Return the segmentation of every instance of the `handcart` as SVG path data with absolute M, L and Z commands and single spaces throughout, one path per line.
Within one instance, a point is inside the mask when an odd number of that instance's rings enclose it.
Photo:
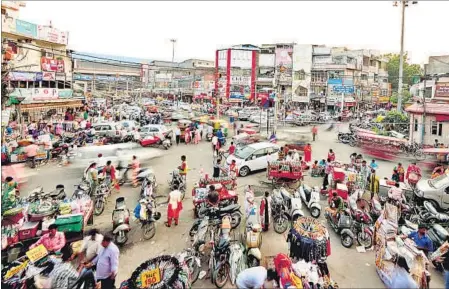
M 300 162 L 275 161 L 272 161 L 268 166 L 268 180 L 271 181 L 274 188 L 287 187 L 291 189 L 296 189 L 300 187 L 301 181 L 303 177 L 302 167 Z

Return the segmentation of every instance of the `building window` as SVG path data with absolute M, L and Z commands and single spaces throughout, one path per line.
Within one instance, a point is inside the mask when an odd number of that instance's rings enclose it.
M 300 70 L 302 71 L 295 71 L 294 74 L 294 80 L 305 80 L 305 74 L 304 70 Z
M 442 136 L 442 123 L 433 121 L 431 123 L 431 134 L 433 135 Z
M 414 119 L 414 131 L 417 132 L 418 130 L 418 120 L 416 119 Z
M 325 71 L 312 71 L 311 76 L 311 82 L 326 83 L 327 81 L 327 76 Z
M 364 74 L 361 75 L 361 80 L 368 80 L 368 75 Z

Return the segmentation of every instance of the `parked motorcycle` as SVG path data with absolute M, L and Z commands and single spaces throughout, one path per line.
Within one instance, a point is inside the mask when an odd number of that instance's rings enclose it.
M 174 170 L 171 174 L 170 172 L 171 177 L 168 181 L 169 188 L 171 191 L 175 189 L 176 186 L 181 193 L 181 199 L 182 201 L 185 197 L 186 189 L 186 183 L 184 177 L 180 174 L 178 170 Z
M 152 192 L 155 193 L 158 186 L 157 181 L 156 183 L 156 178 L 154 173 L 150 171 L 143 179 L 141 184 L 141 188 L 140 192 L 141 198 L 147 197 L 149 196 L 144 196 L 144 192 L 146 187 L 147 187 L 147 183 L 151 185 Z
M 194 284 L 198 279 L 201 269 L 201 258 L 200 254 L 196 251 L 190 248 L 185 248 L 182 252 L 178 253 L 177 257 L 180 262 L 181 263 L 185 263 L 189 269 L 189 276 L 190 284 Z
M 358 209 L 357 204 L 354 200 L 350 199 L 349 202 L 353 222 L 351 228 L 359 244 L 367 249 L 371 248 L 373 244 L 373 236 L 374 234 L 373 221 L 369 213 Z
M 350 140 L 352 133 L 346 133 L 338 132 L 338 140 L 342 143 L 344 144 L 348 144 Z
M 304 216 L 302 209 L 301 197 L 299 196 L 299 192 L 296 191 L 292 197 L 286 189 L 281 187 L 282 188 L 273 190 L 272 197 L 272 209 L 273 225 L 275 232 L 279 234 L 283 234 L 288 229 L 289 225 L 289 221 L 295 222 L 297 218 Z
M 411 221 L 414 222 L 418 221 L 419 223 L 432 224 L 439 224 L 445 227 L 449 227 L 449 215 L 447 214 L 438 212 L 431 202 L 427 201 L 424 201 L 423 205 L 423 209 L 419 212 L 419 216 L 418 220 L 412 218 Z
M 231 220 L 231 228 L 236 229 L 240 225 L 241 219 L 240 205 L 236 204 L 234 204 L 224 207 L 205 207 L 201 209 L 200 215 L 204 216 L 203 218 L 199 218 L 194 221 L 191 228 L 189 233 L 192 238 L 200 229 L 204 224 L 203 220 L 207 217 L 208 222 L 215 220 L 219 226 L 221 223 L 221 221 L 224 216 L 230 216 Z
M 145 198 L 140 201 L 141 205 L 145 206 L 145 210 L 141 211 L 141 215 L 139 220 L 141 224 L 142 234 L 143 239 L 148 240 L 152 239 L 156 232 L 155 222 L 161 218 L 161 213 L 157 211 L 157 207 L 163 204 L 158 204 L 152 199 Z
M 320 199 L 320 195 L 319 188 L 317 187 L 312 188 L 304 184 L 302 184 L 299 188 L 301 198 L 303 202 L 310 211 L 311 216 L 318 219 L 321 213 L 321 206 L 319 203 Z
M 75 185 L 75 189 L 73 193 L 72 198 L 80 198 L 84 196 L 91 196 L 91 191 L 90 193 L 91 188 L 89 182 L 84 179 L 83 178 L 79 185 Z
M 351 248 L 356 237 L 352 231 L 353 219 L 352 221 L 351 213 L 349 209 L 345 209 L 345 210 L 341 212 L 336 214 L 336 216 L 332 216 L 332 214 L 327 211 L 325 212 L 325 216 L 328 222 L 332 228 L 336 233 L 340 235 L 342 245 L 347 248 Z
M 262 235 L 261 233 L 262 229 L 260 225 L 256 224 L 248 223 L 246 227 L 246 251 L 247 263 L 248 267 L 255 267 L 260 266 L 262 256 L 261 253 L 260 248 L 262 244 Z
M 226 284 L 229 278 L 230 266 L 229 260 L 230 254 L 230 240 L 229 233 L 230 229 L 223 225 L 227 222 L 230 226 L 230 219 L 226 220 L 226 217 L 224 217 L 222 223 L 221 233 L 217 244 L 212 240 L 212 249 L 210 254 L 209 269 L 211 273 L 211 280 L 217 288 L 223 288 Z
M 116 200 L 116 204 L 112 214 L 113 228 L 113 234 L 115 239 L 115 243 L 120 246 L 122 246 L 127 242 L 128 238 L 128 234 L 131 229 L 129 221 L 130 213 L 126 206 L 125 199 L 124 197 L 118 197 Z
M 55 190 L 50 192 L 45 192 L 43 191 L 43 187 L 38 187 L 31 191 L 27 199 L 28 202 L 33 202 L 38 200 L 59 201 L 64 200 L 66 197 L 65 189 L 64 185 L 60 184 L 58 185 L 57 185 Z

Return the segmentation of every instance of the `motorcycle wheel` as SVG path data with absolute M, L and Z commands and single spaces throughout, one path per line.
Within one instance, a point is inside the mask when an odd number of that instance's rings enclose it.
M 248 255 L 248 268 L 256 267 L 260 266 L 260 261 L 256 258 L 254 256 L 250 255 L 249 257 Z
M 311 216 L 315 218 L 319 218 L 321 211 L 320 209 L 316 208 L 311 208 L 310 212 Z
M 287 231 L 288 227 L 288 220 L 286 216 L 282 215 L 283 216 L 280 216 L 275 219 L 274 220 L 273 227 L 275 232 L 279 234 L 282 234 Z
M 148 240 L 152 239 L 155 236 L 156 230 L 154 222 L 150 222 L 145 224 L 142 226 L 142 233 L 143 239 Z
M 226 284 L 228 280 L 229 276 L 230 267 L 228 263 L 227 262 L 223 264 L 218 268 L 213 271 L 213 277 L 214 283 L 217 288 L 223 288 Z
M 191 276 L 191 284 L 195 283 L 198 279 L 201 269 L 198 265 L 195 259 L 195 257 L 192 257 L 188 259 L 187 258 L 186 262 L 190 272 Z
M 341 244 L 346 248 L 351 248 L 353 244 L 353 239 L 350 235 L 346 234 L 342 234 L 341 237 Z
M 231 228 L 234 229 L 235 229 L 240 225 L 241 221 L 241 217 L 240 213 L 235 213 L 231 215 Z
M 349 140 L 349 144 L 351 147 L 355 147 L 357 144 L 356 140 L 352 139 Z
M 128 235 L 126 231 L 120 231 L 115 237 L 115 243 L 120 246 L 122 246 L 126 243 L 128 239 Z
M 94 214 L 97 216 L 101 215 L 105 208 L 105 204 L 103 199 L 97 199 L 96 201 L 95 199 L 94 210 Z
M 365 249 L 367 249 L 371 248 L 373 244 L 373 240 L 372 236 L 365 232 L 358 232 L 357 236 L 357 240 L 360 245 L 365 247 Z
M 435 218 L 429 218 L 426 223 L 432 225 L 438 223 L 438 220 Z

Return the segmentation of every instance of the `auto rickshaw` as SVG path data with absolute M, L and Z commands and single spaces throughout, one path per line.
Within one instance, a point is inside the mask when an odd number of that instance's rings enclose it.
M 181 132 L 180 137 L 180 141 L 185 141 L 185 132 L 186 128 L 190 127 L 192 121 L 184 119 L 182 119 L 177 122 L 177 125 Z
M 213 127 L 213 131 L 214 135 L 219 129 L 223 129 L 222 130 L 224 137 L 227 137 L 228 135 L 229 124 L 227 121 L 223 120 L 219 120 L 213 119 L 215 120 L 209 120 L 208 124 Z

